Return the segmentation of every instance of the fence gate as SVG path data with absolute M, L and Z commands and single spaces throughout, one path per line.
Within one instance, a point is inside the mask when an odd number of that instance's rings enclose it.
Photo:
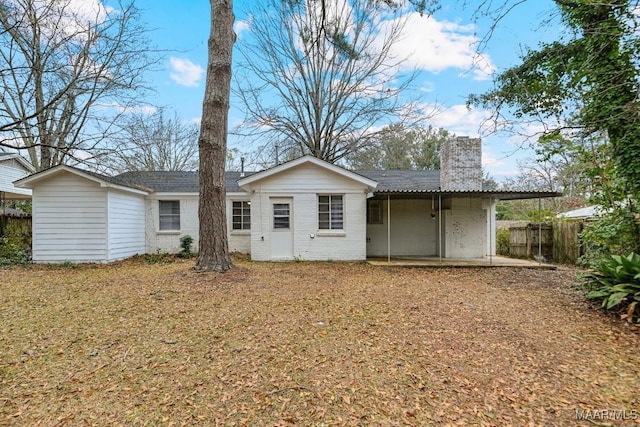
M 532 258 L 538 255 L 540 248 L 543 257 L 547 260 L 553 259 L 553 230 L 551 226 L 546 224 L 529 224 L 524 227 L 512 227 L 509 229 L 510 233 L 510 254 L 512 257 L 525 258 Z

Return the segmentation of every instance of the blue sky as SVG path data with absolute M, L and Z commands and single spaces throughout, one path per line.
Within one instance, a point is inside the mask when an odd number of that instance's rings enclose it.
M 519 55 L 526 46 L 535 47 L 541 40 L 553 38 L 557 29 L 553 27 L 540 28 L 540 22 L 548 18 L 553 8 L 550 0 L 531 0 L 515 8 L 499 25 L 482 51 L 482 57 L 474 56 L 477 43 L 489 30 L 491 18 L 473 19 L 473 13 L 479 0 L 448 1 L 433 17 L 412 16 L 406 28 L 406 38 L 398 48 L 402 54 L 411 54 L 411 63 L 422 70 L 417 83 L 424 96 L 424 102 L 429 105 L 438 105 L 438 114 L 428 121 L 436 127 L 443 127 L 460 135 L 483 136 L 483 165 L 492 177 L 501 179 L 517 173 L 516 159 L 530 156 L 530 151 L 518 149 L 525 138 L 511 135 L 489 135 L 480 128 L 489 112 L 478 110 L 468 111 L 464 105 L 469 93 L 481 93 L 492 86 L 490 73 L 502 70 L 517 63 Z M 146 24 L 152 31 L 150 35 L 153 43 L 168 53 L 161 70 L 150 76 L 156 92 L 149 100 L 152 104 L 173 109 L 184 121 L 198 121 L 201 115 L 207 59 L 207 43 L 210 21 L 210 6 L 207 0 L 182 0 L 177 7 L 175 1 L 161 0 L 136 0 Z M 251 28 L 248 20 L 253 0 L 235 1 L 236 29 L 239 35 L 238 43 L 250 35 Z M 232 98 L 230 125 L 241 119 L 242 115 Z M 244 148 L 231 138 L 230 147 Z M 527 127 L 525 133 L 534 133 L 535 128 Z

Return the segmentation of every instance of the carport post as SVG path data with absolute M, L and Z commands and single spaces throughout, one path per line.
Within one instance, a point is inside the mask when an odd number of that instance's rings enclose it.
M 490 265 L 492 265 L 492 261 L 493 241 L 493 237 L 494 233 L 493 228 L 493 219 L 495 215 L 493 211 L 493 203 L 492 205 L 493 200 L 492 196 L 490 196 L 489 201 L 488 217 L 489 221 L 489 251 Z
M 541 197 L 539 197 L 539 207 L 538 205 L 539 213 L 539 233 L 538 238 L 539 242 L 538 246 L 539 246 L 538 260 L 541 265 L 542 261 L 542 255 L 541 251 L 542 241 L 541 226 L 542 220 L 541 201 Z
M 390 263 L 390 251 L 391 247 L 390 238 L 391 238 L 390 223 L 391 218 L 390 217 L 390 194 L 388 194 L 387 203 L 387 225 L 388 223 L 387 232 L 387 245 L 388 259 L 388 263 Z
M 442 210 L 441 206 L 442 198 L 441 194 L 439 192 L 438 213 L 438 220 L 439 236 L 438 241 L 439 239 L 439 262 L 442 263 Z

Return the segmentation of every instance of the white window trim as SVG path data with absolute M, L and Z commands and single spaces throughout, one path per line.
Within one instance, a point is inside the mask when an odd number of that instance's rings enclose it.
M 232 235 L 247 235 L 251 233 L 251 229 L 240 228 L 240 229 L 233 229 L 234 221 L 234 214 L 233 212 L 234 208 L 233 203 L 247 203 L 249 206 L 249 217 L 250 215 L 249 225 L 251 228 L 251 214 L 252 210 L 251 205 L 251 200 L 235 200 L 231 199 L 231 210 L 229 218 L 230 222 L 228 227 Z M 245 224 L 242 221 L 241 224 Z M 241 217 L 243 216 L 241 212 Z
M 158 200 L 158 217 L 157 215 L 158 221 L 157 234 L 168 234 L 166 235 L 180 234 L 182 226 L 182 203 L 178 200 L 172 199 L 174 200 Z M 162 202 L 177 202 L 178 204 L 179 213 L 177 215 L 181 226 L 177 229 L 160 229 L 160 219 L 163 215 L 161 212 L 161 208 L 160 206 Z M 176 216 L 175 213 L 171 215 Z M 168 214 L 163 214 L 166 215 Z
M 317 230 L 316 235 L 323 237 L 324 236 L 341 237 L 346 235 L 346 195 L 342 193 L 318 193 L 316 199 L 316 220 Z M 319 212 L 320 197 L 324 196 L 342 196 L 342 228 L 338 229 L 320 229 L 319 225 L 319 218 L 320 210 Z M 331 227 L 331 218 L 329 218 L 329 223 Z M 331 211 L 329 211 L 329 215 L 331 215 Z M 330 202 L 329 202 L 331 207 L 331 200 Z

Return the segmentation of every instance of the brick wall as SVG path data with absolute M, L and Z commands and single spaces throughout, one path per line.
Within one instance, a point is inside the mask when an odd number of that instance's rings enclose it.
M 446 141 L 441 148 L 441 167 L 440 171 L 441 189 L 444 191 L 477 191 L 482 190 L 481 144 L 480 138 L 459 137 Z

